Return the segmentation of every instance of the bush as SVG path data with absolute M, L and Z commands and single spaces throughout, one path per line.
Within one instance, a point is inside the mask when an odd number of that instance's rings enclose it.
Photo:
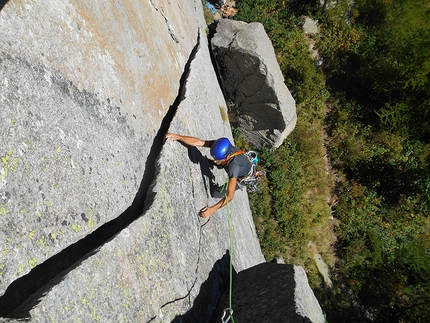
M 330 214 L 327 199 L 333 184 L 325 172 L 322 134 L 326 100 L 330 91 L 330 112 L 327 118 L 329 156 L 339 175 L 336 212 L 339 223 L 336 229 L 339 261 L 334 289 L 328 293 L 320 289 L 316 291 L 327 310 L 328 321 L 428 322 L 430 303 L 430 247 L 429 242 L 430 186 L 429 163 L 430 159 L 429 66 L 429 52 L 422 49 L 429 47 L 430 30 L 428 1 L 420 0 L 404 1 L 358 0 L 353 7 L 348 0 L 337 1 L 335 6 L 327 9 L 317 47 L 324 60 L 322 74 L 310 57 L 307 41 L 301 30 L 301 20 L 281 0 L 241 0 L 236 19 L 262 22 L 273 44 L 287 85 L 297 101 L 298 121 L 296 128 L 283 145 L 275 151 L 260 150 L 260 165 L 269 172 L 261 192 L 250 196 L 255 222 L 263 250 L 267 260 L 281 256 L 290 262 L 304 265 L 309 274 L 317 273 L 312 261 L 313 251 L 308 246 L 309 241 L 317 242 L 317 247 L 326 259 L 330 259 L 330 247 L 327 237 L 327 220 Z M 296 7 L 302 13 L 311 0 Z M 311 274 L 310 281 L 316 286 L 323 286 L 316 281 Z

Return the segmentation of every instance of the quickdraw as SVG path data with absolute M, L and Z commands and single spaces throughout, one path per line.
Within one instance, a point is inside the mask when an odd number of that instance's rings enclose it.
M 233 310 L 234 309 L 229 308 L 225 308 L 227 309 L 224 309 L 223 315 L 221 319 L 222 321 L 222 323 L 226 323 L 229 322 L 230 318 L 232 318 Z M 228 311 L 228 315 L 227 313 Z M 226 316 L 227 314 L 227 318 Z

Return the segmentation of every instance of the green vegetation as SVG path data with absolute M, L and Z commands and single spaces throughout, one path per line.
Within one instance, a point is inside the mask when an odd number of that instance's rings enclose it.
M 337 232 L 338 239 L 339 273 L 357 297 L 364 311 L 355 311 L 355 318 L 366 317 L 378 322 L 427 322 L 430 317 L 430 247 L 429 232 L 430 188 L 429 159 L 430 121 L 429 108 L 430 38 L 430 1 L 373 1 L 361 0 L 352 10 L 345 1 L 327 13 L 318 47 L 325 60 L 324 70 L 331 93 L 331 109 L 328 120 L 331 161 L 342 177 L 338 190 L 339 202 L 336 215 L 340 222 Z M 343 302 L 336 303 L 328 299 L 326 304 L 332 308 L 332 317 L 351 318 L 352 302 L 345 302 L 345 296 L 339 289 L 333 297 L 343 298 Z M 350 23 L 343 17 L 350 17 Z
M 335 6 L 318 7 L 319 1 L 302 1 L 290 6 L 279 0 L 241 0 L 238 4 L 239 12 L 234 19 L 261 22 L 272 41 L 288 87 L 297 101 L 298 125 L 282 146 L 275 151 L 259 150 L 260 165 L 268 171 L 267 181 L 263 183 L 261 191 L 250 196 L 257 231 L 267 260 L 282 256 L 287 262 L 304 265 L 329 322 L 428 322 L 430 318 L 430 100 L 430 0 L 375 0 L 338 0 Z M 322 137 L 324 124 L 327 128 L 330 160 L 338 175 L 336 194 L 338 202 L 333 208 L 337 219 L 336 268 L 330 247 L 328 221 L 331 210 L 327 202 L 334 184 L 324 169 Z M 301 29 L 301 14 L 307 14 L 319 18 L 321 31 L 317 39 L 317 47 L 324 60 L 321 70 L 316 67 L 310 55 L 307 40 Z M 332 290 L 325 289 L 312 260 L 313 252 L 319 252 L 335 273 Z
M 209 9 L 205 7 L 206 1 L 204 0 L 202 0 L 202 2 L 204 9 L 204 18 L 207 25 L 209 25 L 214 22 L 214 18 L 213 15 Z M 209 30 L 207 27 L 206 29 L 206 33 L 208 36 L 209 32 Z

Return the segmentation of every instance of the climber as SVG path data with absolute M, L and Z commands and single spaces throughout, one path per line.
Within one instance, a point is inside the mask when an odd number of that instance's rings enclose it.
M 203 140 L 193 137 L 180 135 L 172 133 L 167 133 L 165 137 L 176 141 L 180 141 L 189 146 L 210 148 L 210 153 L 213 158 L 213 163 L 219 167 L 224 168 L 229 176 L 228 185 L 223 185 L 222 187 L 218 187 L 211 192 L 212 197 L 221 198 L 215 205 L 203 207 L 200 211 L 200 216 L 204 218 L 208 218 L 217 210 L 223 207 L 234 198 L 235 191 L 243 187 L 244 185 L 240 183 L 240 179 L 247 176 L 251 170 L 251 165 L 249 160 L 240 149 L 232 145 L 228 139 L 224 137 L 216 140 Z

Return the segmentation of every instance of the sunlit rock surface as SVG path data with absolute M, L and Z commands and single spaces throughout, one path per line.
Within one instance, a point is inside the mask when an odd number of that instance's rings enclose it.
M 229 244 L 227 207 L 218 212 L 208 221 L 197 217 L 200 207 L 217 202 L 209 196 L 209 181 L 225 182 L 223 171 L 210 169 L 205 150 L 189 149 L 177 142 L 164 141 L 164 132 L 170 130 L 209 139 L 231 135 L 225 104 L 209 55 L 201 1 L 185 1 L 80 2 L 76 1 L 9 1 L 0 12 L 0 88 L 1 115 L 0 240 L 0 316 L 43 321 L 155 321 L 166 322 L 178 317 L 209 317 L 225 284 Z M 253 224 L 246 192 L 239 192 L 230 205 L 235 269 L 239 271 L 264 261 Z
M 200 208 L 217 202 L 209 195 L 211 182 L 222 184 L 226 181 L 226 172 L 210 166 L 207 149 L 189 147 L 163 138 L 167 131 L 209 139 L 225 136 L 232 139 L 226 104 L 210 58 L 201 1 L 167 1 L 87 2 L 54 0 L 47 2 L 10 0 L 0 10 L 0 167 L 0 321 L 15 322 L 21 319 L 39 322 L 210 322 L 218 301 L 229 283 L 229 262 L 238 273 L 264 262 L 245 191 L 238 191 L 229 206 L 217 211 L 209 220 L 198 217 Z

